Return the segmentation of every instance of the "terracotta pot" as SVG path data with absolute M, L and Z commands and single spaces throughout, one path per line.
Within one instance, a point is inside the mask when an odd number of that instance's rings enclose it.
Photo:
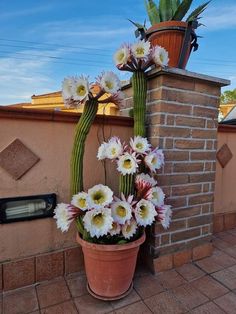
M 134 275 L 138 252 L 140 246 L 145 240 L 145 233 L 137 240 L 127 244 L 107 245 L 96 244 L 85 241 L 77 234 L 77 241 L 82 247 L 84 257 L 85 267 L 88 283 L 87 287 L 90 294 L 97 298 L 105 300 L 114 300 L 122 298 L 132 291 L 132 280 Z
M 186 22 L 180 21 L 167 21 L 165 22 L 157 23 L 147 30 L 146 35 L 147 39 L 151 42 L 152 46 L 158 45 L 164 47 L 168 51 L 169 57 L 169 66 L 174 67 L 178 67 L 179 61 L 180 56 L 183 43 L 186 29 L 188 25 Z M 187 52 L 183 62 L 182 68 L 185 68 L 191 51 L 191 42 L 192 40 L 190 35 L 190 39 L 187 46 Z

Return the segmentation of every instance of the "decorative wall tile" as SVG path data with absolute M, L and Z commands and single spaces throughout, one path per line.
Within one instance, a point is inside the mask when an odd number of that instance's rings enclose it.
M 226 166 L 233 156 L 233 155 L 227 144 L 225 144 L 218 150 L 217 155 L 217 160 L 218 160 L 222 167 L 223 169 Z

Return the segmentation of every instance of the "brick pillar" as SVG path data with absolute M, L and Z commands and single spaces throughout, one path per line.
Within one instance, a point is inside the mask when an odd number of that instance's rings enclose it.
M 173 219 L 169 230 L 164 230 L 160 224 L 156 223 L 149 231 L 146 247 L 146 260 L 153 271 L 159 271 L 167 269 L 210 255 L 212 250 L 211 242 L 212 228 L 213 199 L 214 191 L 217 138 L 217 120 L 221 86 L 229 85 L 229 81 L 176 69 L 167 69 L 165 70 L 153 70 L 149 75 L 147 107 L 148 136 L 152 144 L 163 149 L 166 162 L 164 167 L 157 176 L 157 181 L 166 194 L 166 203 L 173 206 Z M 127 105 L 133 102 L 128 89 Z

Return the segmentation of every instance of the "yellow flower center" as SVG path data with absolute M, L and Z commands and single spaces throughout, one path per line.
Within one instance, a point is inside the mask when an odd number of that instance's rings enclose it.
M 157 160 L 156 156 L 155 158 L 154 156 L 151 161 L 152 164 L 155 164 Z
M 148 210 L 146 206 L 145 205 L 141 205 L 143 206 L 140 206 L 140 215 L 143 219 L 147 217 L 148 215 Z
M 128 234 L 131 230 L 131 225 L 127 225 L 126 230 L 126 231 Z
M 161 53 L 159 57 L 161 62 L 165 61 L 164 60 L 164 57 Z
M 158 199 L 158 193 L 157 192 L 153 192 L 152 195 L 152 196 L 154 199 Z
M 111 150 L 111 154 L 114 155 L 116 154 L 116 148 L 114 146 Z
M 104 218 L 102 214 L 101 213 L 96 215 L 95 215 L 92 220 L 92 224 L 98 226 L 96 227 L 100 227 L 103 226 L 104 222 Z
M 143 47 L 138 47 L 136 50 L 137 55 L 144 55 L 144 51 L 145 52 Z
M 124 168 L 129 169 L 132 167 L 132 163 L 130 159 L 126 159 L 123 164 Z
M 80 96 L 85 96 L 86 92 L 86 89 L 84 85 L 79 85 L 76 90 L 77 94 Z
M 105 196 L 103 192 L 101 191 L 97 191 L 93 194 L 92 198 L 95 204 L 102 204 L 105 200 Z
M 113 83 L 110 81 L 106 81 L 105 83 L 107 88 L 110 89 L 114 88 L 113 87 Z
M 116 211 L 117 215 L 121 217 L 125 217 L 126 215 L 126 211 L 125 207 L 124 207 L 120 205 L 116 208 Z
M 86 199 L 81 198 L 81 199 L 78 200 L 78 204 L 80 208 L 82 208 L 86 207 Z
M 118 56 L 118 61 L 121 62 L 122 62 L 125 56 L 124 52 L 120 52 L 120 54 Z
M 143 149 L 143 144 L 141 142 L 136 144 L 136 148 L 141 149 Z

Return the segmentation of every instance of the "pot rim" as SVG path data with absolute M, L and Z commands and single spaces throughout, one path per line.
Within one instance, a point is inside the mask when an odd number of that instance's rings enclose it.
M 187 22 L 181 21 L 166 21 L 158 23 L 157 23 L 150 27 L 146 32 L 147 36 L 148 35 L 151 33 L 170 29 L 176 30 L 183 31 L 187 28 L 188 24 Z
M 144 231 L 141 237 L 134 241 L 128 243 L 122 244 L 99 244 L 88 242 L 82 239 L 79 233 L 77 231 L 76 239 L 79 244 L 83 247 L 89 248 L 91 249 L 95 249 L 99 251 L 120 251 L 129 249 L 134 248 L 141 245 L 145 241 L 146 237 L 145 231 Z

